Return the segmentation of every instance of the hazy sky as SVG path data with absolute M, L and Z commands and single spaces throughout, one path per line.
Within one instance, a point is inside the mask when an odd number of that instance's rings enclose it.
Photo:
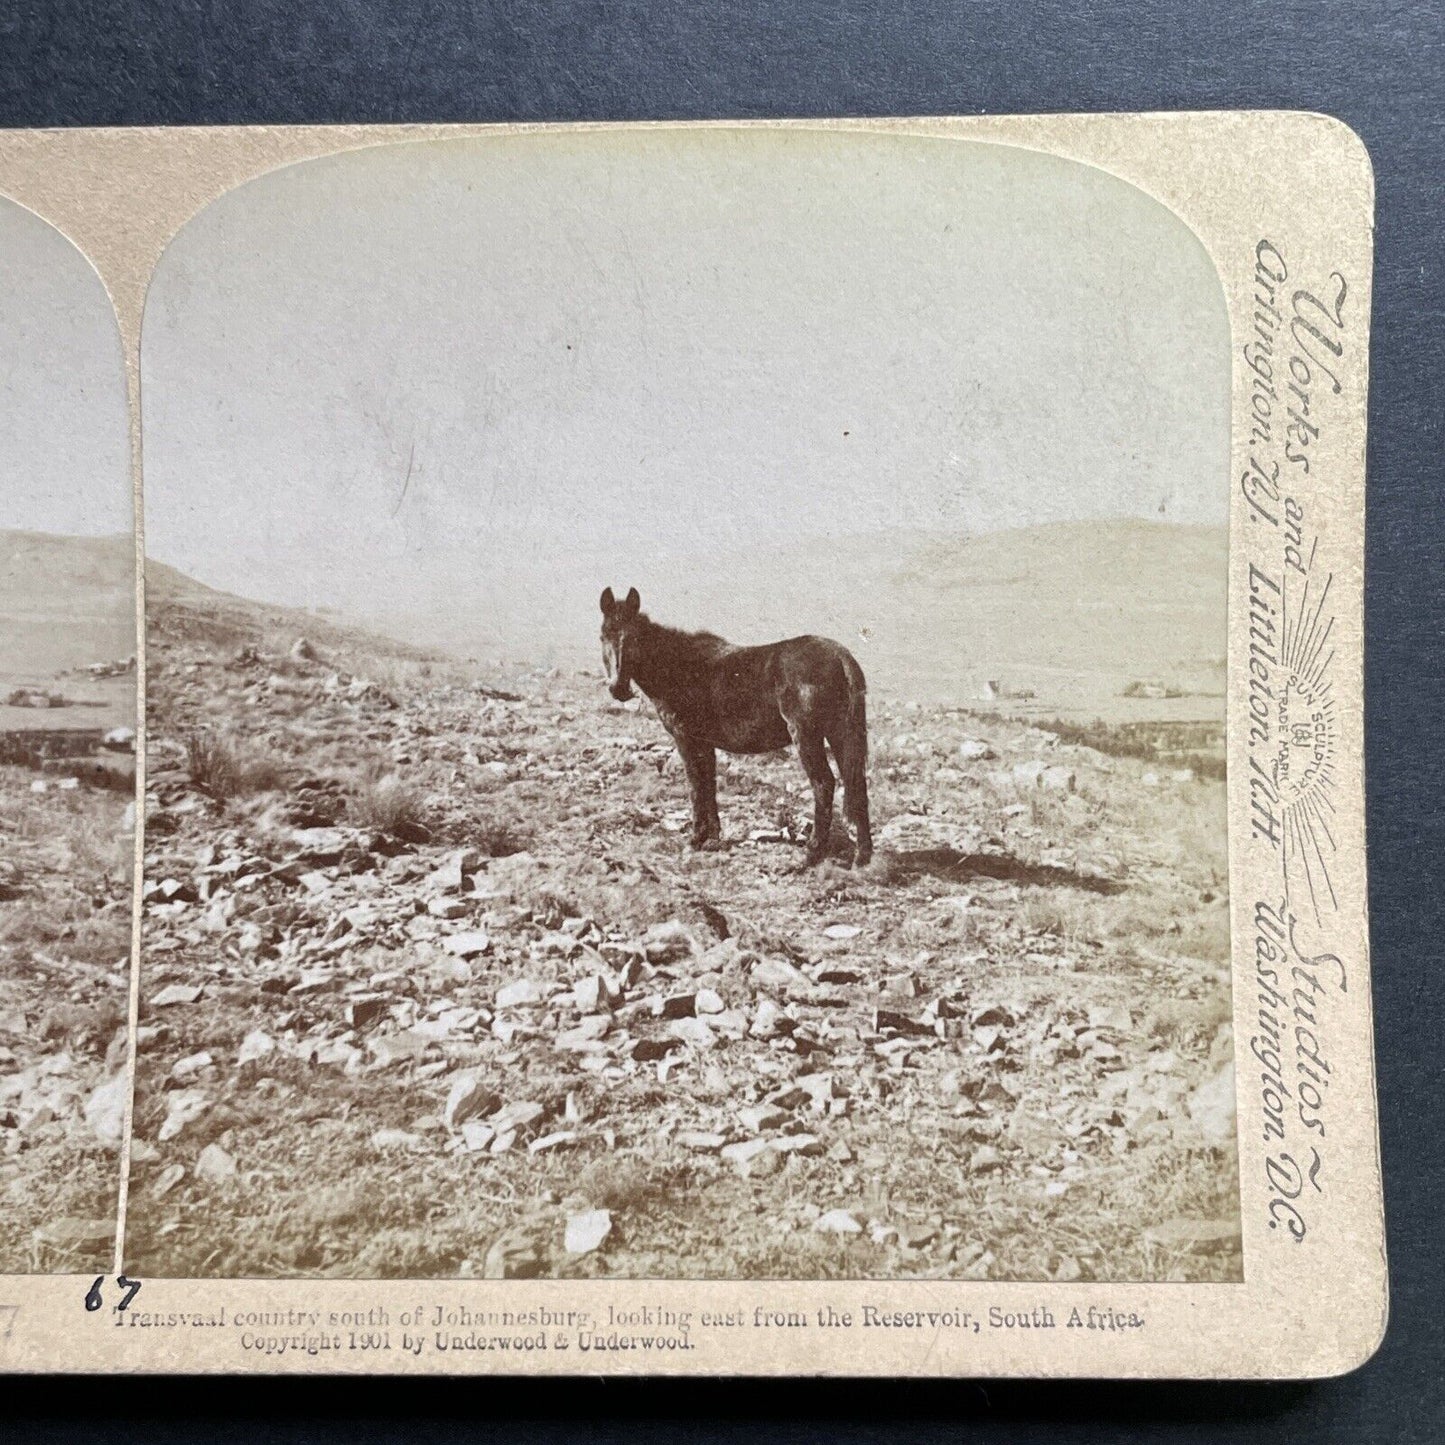
M 1107 515 L 1223 524 L 1227 510 L 1229 341 L 1224 299 L 1206 254 L 1182 223 L 1142 193 L 1100 171 L 1016 148 L 892 137 L 715 131 L 686 135 L 546 136 L 394 146 L 287 168 L 233 192 L 201 213 L 170 246 L 151 289 L 142 341 L 148 550 L 209 584 L 268 600 L 340 607 L 369 617 L 501 605 L 513 587 L 595 611 L 596 585 L 765 543 L 785 548 L 892 528 L 946 534 Z
M 109 298 L 91 265 L 60 232 L 16 203 L 0 198 L 0 528 L 68 534 L 99 535 L 130 531 L 132 522 L 129 446 L 120 337 Z

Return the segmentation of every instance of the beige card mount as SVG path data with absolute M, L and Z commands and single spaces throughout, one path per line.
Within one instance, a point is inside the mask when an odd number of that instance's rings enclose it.
M 1371 1038 L 1361 723 L 1364 461 L 1373 192 L 1368 156 L 1350 130 L 1316 114 L 1243 113 L 640 125 L 259 128 L 0 133 L 0 380 L 10 427 L 0 499 L 0 1358 L 10 1370 L 852 1374 L 1278 1378 L 1335 1374 L 1366 1360 L 1384 1333 L 1386 1281 Z

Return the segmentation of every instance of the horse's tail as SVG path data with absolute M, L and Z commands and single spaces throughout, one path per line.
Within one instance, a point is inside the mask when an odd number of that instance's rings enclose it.
M 848 691 L 846 717 L 846 725 L 856 751 L 856 759 L 859 766 L 867 760 L 866 680 L 861 667 L 851 653 L 845 649 L 839 649 Z
M 873 855 L 867 781 L 867 759 L 866 682 L 861 668 L 855 658 L 845 649 L 839 651 L 848 689 L 842 740 L 833 739 L 833 749 L 845 789 L 844 814 L 856 829 L 855 864 L 866 866 Z

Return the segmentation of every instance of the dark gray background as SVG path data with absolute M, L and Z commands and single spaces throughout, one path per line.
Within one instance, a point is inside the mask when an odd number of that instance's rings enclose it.
M 762 1431 L 799 1441 L 953 1439 L 987 1425 L 990 1437 L 1035 1440 L 1187 1438 L 1434 1441 L 1445 1435 L 1442 1314 L 1441 927 L 1445 921 L 1439 748 L 1445 728 L 1441 392 L 1445 277 L 1441 214 L 1445 25 L 1438 3 L 1057 0 L 712 0 L 694 5 L 513 0 L 220 0 L 176 4 L 0 0 L 0 126 L 700 118 L 1226 108 L 1300 108 L 1335 114 L 1362 135 L 1376 164 L 1378 216 L 1370 413 L 1367 621 L 1368 775 L 1374 984 L 1392 1292 L 1391 1330 L 1378 1357 L 1351 1377 L 1315 1385 L 790 1384 L 410 1382 L 33 1382 L 6 1403 L 11 1438 L 231 1440 L 461 1438 L 502 1429 L 523 1441 L 753 1438 Z M 1290 182 L 1330 203 L 1328 178 L 1301 173 Z

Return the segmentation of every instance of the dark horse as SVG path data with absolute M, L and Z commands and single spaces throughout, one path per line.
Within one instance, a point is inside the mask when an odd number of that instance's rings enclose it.
M 688 633 L 657 624 L 640 610 L 640 596 L 634 587 L 620 604 L 609 587 L 601 594 L 603 658 L 610 692 L 619 702 L 632 698 L 634 683 L 653 701 L 684 762 L 690 787 L 693 813 L 692 847 L 701 849 L 721 839 L 716 796 L 716 748 L 739 754 L 761 754 L 796 745 L 815 797 L 814 829 L 806 861 L 811 867 L 827 854 L 831 830 L 835 782 L 824 745 L 830 744 L 845 788 L 844 815 L 856 830 L 855 863 L 866 866 L 872 855 L 866 776 L 867 744 L 864 674 L 854 657 L 840 644 L 825 638 L 805 636 L 761 646 L 737 647 L 710 633 Z

